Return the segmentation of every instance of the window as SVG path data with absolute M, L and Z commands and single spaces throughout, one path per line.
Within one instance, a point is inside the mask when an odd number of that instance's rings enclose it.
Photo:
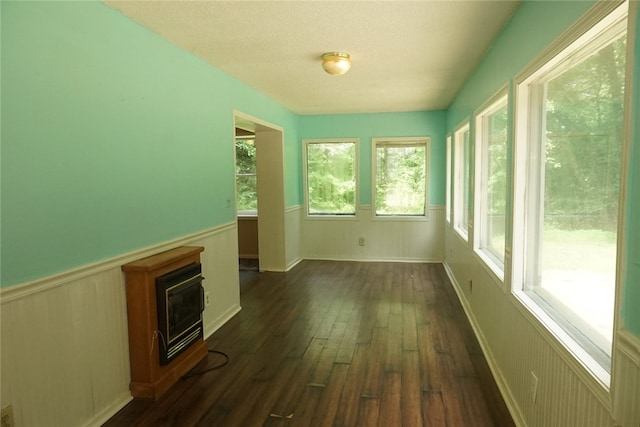
M 608 384 L 610 375 L 617 254 L 618 205 L 620 189 L 623 101 L 625 74 L 626 8 L 624 4 L 572 42 L 553 57 L 518 79 L 517 90 L 518 97 L 514 207 L 514 265 L 514 292 L 574 353 L 603 383 Z M 614 8 L 605 2 L 598 2 L 598 8 Z
M 242 214 L 257 213 L 257 187 L 256 164 L 256 150 L 254 138 L 249 138 L 237 138 L 235 143 L 236 155 L 236 199 L 237 211 Z
M 470 157 L 471 153 L 470 140 L 469 122 L 467 122 L 454 131 L 454 190 L 453 217 L 454 228 L 462 238 L 466 241 L 468 240 L 468 234 L 470 202 Z
M 308 215 L 356 215 L 356 181 L 357 159 L 357 139 L 342 139 L 340 140 L 304 140 L 306 198 Z
M 387 139 L 373 138 L 373 163 L 374 195 L 375 215 L 380 216 L 409 216 L 426 217 L 427 191 L 428 138 L 393 138 Z
M 445 197 L 446 199 L 445 212 L 446 222 L 449 223 L 451 222 L 451 160 L 452 162 L 451 155 L 452 148 L 451 146 L 452 140 L 451 135 L 447 135 L 446 142 L 446 193 Z
M 504 261 L 506 206 L 507 138 L 508 103 L 507 95 L 502 92 L 497 101 L 493 100 L 476 117 L 475 133 L 476 137 L 475 170 L 475 208 L 476 217 L 474 229 L 476 233 L 474 243 L 476 252 L 499 277 L 503 280 Z

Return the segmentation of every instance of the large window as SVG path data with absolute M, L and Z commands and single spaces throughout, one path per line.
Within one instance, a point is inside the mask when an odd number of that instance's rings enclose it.
M 626 5 L 622 6 L 570 44 L 554 51 L 561 52 L 525 73 L 517 82 L 517 123 L 514 216 L 514 260 L 514 291 L 604 383 L 608 383 L 610 371 L 617 253 L 618 204 L 619 200 L 626 34 Z M 613 8 L 606 2 L 598 2 L 600 8 Z
M 308 215 L 356 215 L 356 181 L 357 159 L 357 140 L 351 139 L 342 139 L 338 140 L 304 140 L 306 198 Z
M 474 241 L 475 249 L 480 256 L 499 277 L 503 279 L 504 263 L 506 205 L 507 139 L 508 99 L 503 90 L 496 100 L 490 101 L 489 105 L 477 114 L 475 132 L 476 137 L 475 154 L 475 210 L 476 219 L 474 223 L 475 237 Z
M 255 214 L 257 211 L 257 187 L 256 164 L 256 150 L 254 137 L 248 138 L 237 138 L 235 143 L 236 155 L 236 191 L 237 197 L 236 202 L 238 214 Z
M 375 215 L 380 216 L 415 216 L 426 217 L 427 193 L 428 138 L 393 138 L 387 139 L 373 138 L 374 155 L 373 162 L 374 193 Z
M 453 182 L 454 188 L 453 219 L 454 229 L 464 240 L 468 240 L 469 215 L 470 207 L 470 170 L 471 144 L 470 137 L 469 122 L 466 122 L 454 132 L 454 178 Z

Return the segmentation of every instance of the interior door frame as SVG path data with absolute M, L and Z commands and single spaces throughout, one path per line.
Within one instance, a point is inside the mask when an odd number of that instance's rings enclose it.
M 233 113 L 234 149 L 234 163 L 235 161 L 235 129 L 238 128 L 251 131 L 255 133 L 256 159 L 257 196 L 258 202 L 258 245 L 259 267 L 260 271 L 286 271 L 285 242 L 285 226 L 284 222 L 285 212 L 284 179 L 284 129 L 278 126 L 234 109 Z M 237 199 L 237 187 L 234 183 L 234 193 Z M 237 225 L 237 210 L 236 212 L 236 227 Z

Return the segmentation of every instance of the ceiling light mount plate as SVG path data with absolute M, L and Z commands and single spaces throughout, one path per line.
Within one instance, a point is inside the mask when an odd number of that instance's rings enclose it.
M 349 54 L 344 52 L 327 52 L 322 55 L 322 64 L 323 68 L 328 74 L 333 75 L 341 75 L 345 73 L 350 70 L 351 64 L 351 58 Z

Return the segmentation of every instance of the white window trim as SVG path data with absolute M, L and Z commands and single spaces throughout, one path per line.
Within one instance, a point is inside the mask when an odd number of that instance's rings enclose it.
M 509 98 L 508 85 L 504 85 L 501 89 L 488 100 L 478 108 L 475 114 L 475 131 L 474 158 L 475 162 L 474 175 L 474 186 L 478 187 L 483 185 L 485 181 L 482 175 L 486 173 L 484 165 L 486 159 L 485 156 L 484 143 L 487 136 L 482 122 L 485 117 L 497 111 L 505 106 L 509 109 Z M 504 277 L 506 254 L 503 254 L 504 261 L 495 256 L 491 251 L 485 250 L 479 246 L 482 244 L 481 234 L 485 225 L 482 219 L 483 214 L 486 210 L 484 206 L 486 201 L 485 192 L 478 188 L 474 188 L 473 192 L 474 196 L 474 232 L 473 240 L 474 251 L 480 259 L 496 277 L 499 281 L 504 283 Z M 508 130 L 506 146 L 508 146 L 510 139 L 509 130 Z M 505 221 L 509 213 L 505 206 Z M 506 246 L 506 225 L 505 227 L 505 250 Z M 507 195 L 505 192 L 505 199 Z
M 566 31 L 535 60 L 514 78 L 515 96 L 514 133 L 512 203 L 512 242 L 510 246 L 514 252 L 511 264 L 511 292 L 522 308 L 533 315 L 538 322 L 557 339 L 562 347 L 566 349 L 586 372 L 595 379 L 599 387 L 592 387 L 593 391 L 600 395 L 610 391 L 611 373 L 605 369 L 538 304 L 524 291 L 525 269 L 523 259 L 527 250 L 524 232 L 527 221 L 526 217 L 527 195 L 525 189 L 528 183 L 530 174 L 528 158 L 530 133 L 532 129 L 531 120 L 527 115 L 531 101 L 527 91 L 523 93 L 518 87 L 525 85 L 535 77 L 558 65 L 565 59 L 556 57 L 575 42 L 582 39 L 592 39 L 605 28 L 611 25 L 616 19 L 609 16 L 625 1 L 599 1 L 580 19 Z M 615 288 L 617 296 L 620 292 L 620 260 L 618 259 Z M 621 192 L 621 200 L 625 186 L 626 175 L 622 175 Z M 628 142 L 623 142 L 623 155 Z M 618 258 L 620 257 L 620 243 L 618 243 Z M 616 319 L 614 319 L 614 333 L 616 329 Z M 620 230 L 621 217 L 618 226 L 618 234 Z M 625 117 L 629 110 L 625 108 Z
M 464 179 L 463 174 L 464 164 L 460 164 L 463 159 L 461 152 L 464 152 L 464 139 L 460 140 L 458 136 L 463 134 L 465 131 L 469 132 L 469 143 L 471 144 L 471 138 L 470 119 L 466 118 L 460 125 L 454 129 L 453 136 L 453 166 L 452 170 L 453 174 L 452 185 L 453 193 L 452 202 L 452 222 L 454 230 L 459 237 L 467 243 L 471 236 L 470 230 L 472 227 L 471 223 L 472 217 L 471 213 L 467 211 L 468 220 L 464 228 L 459 227 L 458 216 L 462 214 L 461 210 L 464 206 L 464 191 L 459 187 L 465 184 L 461 181 Z M 470 170 L 468 180 L 469 192 L 472 193 L 471 171 L 471 159 L 468 159 Z M 469 154 L 471 155 L 472 151 L 470 146 Z M 468 202 L 471 201 L 470 193 Z
M 359 205 L 359 138 L 326 138 L 322 139 L 302 139 L 303 149 L 303 189 L 304 201 L 305 219 L 312 220 L 356 220 L 358 215 Z M 314 143 L 355 143 L 354 175 L 355 179 L 354 210 L 354 214 L 330 214 L 322 215 L 309 213 L 308 185 L 307 152 L 307 146 Z
M 372 216 L 373 220 L 388 221 L 425 221 L 429 219 L 429 189 L 431 181 L 430 176 L 430 136 L 424 136 L 422 137 L 406 137 L 372 138 L 371 150 L 372 152 L 372 161 L 371 165 L 372 169 L 371 184 Z M 377 146 L 387 144 L 398 146 L 405 145 L 414 146 L 417 144 L 425 144 L 425 175 L 426 179 L 425 188 L 425 211 L 424 215 L 377 215 L 377 199 L 376 195 L 377 175 Z
M 451 195 L 452 185 L 452 151 L 452 135 L 450 132 L 446 137 L 446 168 L 445 166 L 446 174 L 445 215 L 446 222 L 450 227 L 452 220 L 451 216 L 452 214 L 452 199 Z

